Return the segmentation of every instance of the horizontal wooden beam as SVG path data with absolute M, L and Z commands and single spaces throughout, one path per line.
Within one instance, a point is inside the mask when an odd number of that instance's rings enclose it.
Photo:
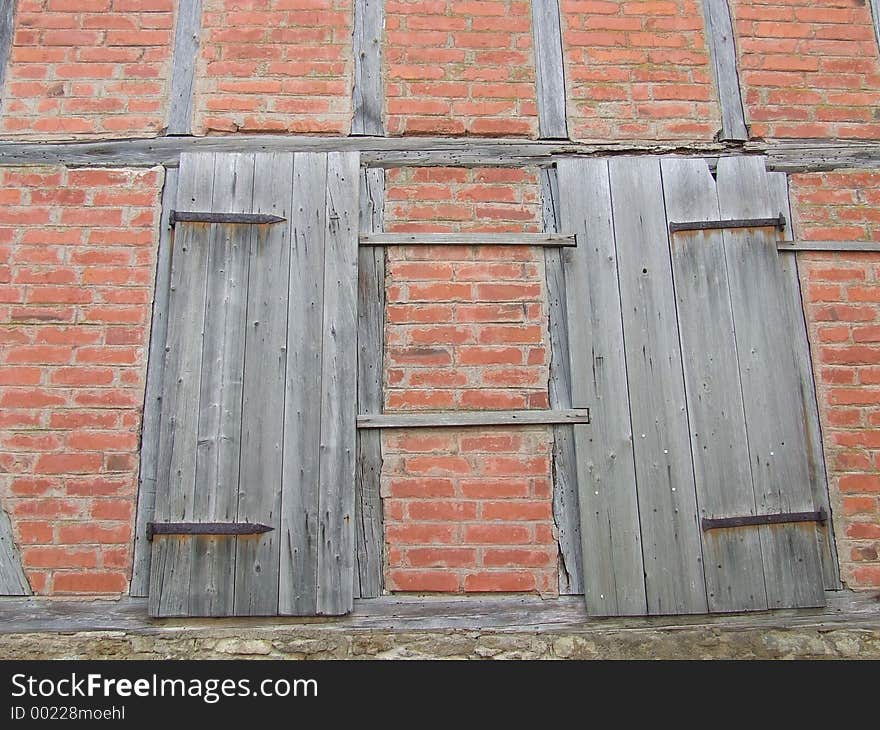
M 589 409 L 581 408 L 557 410 L 522 410 L 469 412 L 465 411 L 452 411 L 420 413 L 362 414 L 357 416 L 357 425 L 358 429 L 405 428 L 476 427 L 563 424 L 590 424 Z
M 880 252 L 880 241 L 805 241 L 801 240 L 791 241 L 780 241 L 777 242 L 777 250 L 782 251 L 835 251 L 868 252 Z
M 567 247 L 576 246 L 575 236 L 571 234 L 523 233 L 503 233 L 499 234 L 481 233 L 383 233 L 360 236 L 360 246 L 433 245 L 513 245 L 536 246 L 558 246 Z

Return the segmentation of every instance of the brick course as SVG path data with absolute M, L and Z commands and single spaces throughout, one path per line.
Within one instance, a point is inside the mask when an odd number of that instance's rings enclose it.
M 740 78 L 747 118 L 753 137 L 811 137 L 880 138 L 880 120 L 876 114 L 880 103 L 880 62 L 868 3 L 863 0 L 735 0 L 732 4 L 739 56 Z
M 19 0 L 0 118 L 0 133 L 6 136 L 48 139 L 97 136 L 116 137 L 158 134 L 164 127 L 170 69 L 174 0 Z
M 204 0 L 203 28 L 195 107 L 197 133 L 228 132 L 279 132 L 348 134 L 351 120 L 352 26 L 352 0 Z
M 126 591 L 131 559 L 132 523 L 136 497 L 139 438 L 158 226 L 161 171 L 43 168 L 1 168 L 0 187 L 5 204 L 0 207 L 0 471 L 0 499 L 11 516 L 27 574 L 35 593 L 121 593 Z
M 835 521 L 842 576 L 848 586 L 856 588 L 880 587 L 880 388 L 880 253 L 798 253 L 806 318 L 809 327 Z M 847 171 L 831 173 L 794 175 L 792 179 L 792 194 L 800 236 L 814 240 L 880 240 L 880 218 L 876 204 L 880 201 L 880 172 Z
M 557 591 L 557 550 L 552 519 L 549 429 L 501 429 L 434 430 L 383 435 L 383 476 L 389 589 L 407 591 Z M 548 365 L 544 280 L 540 252 L 526 247 L 411 247 L 388 248 L 386 347 L 386 410 L 547 408 Z M 386 231 L 540 231 L 539 195 L 535 170 L 439 168 L 389 170 L 387 181 Z

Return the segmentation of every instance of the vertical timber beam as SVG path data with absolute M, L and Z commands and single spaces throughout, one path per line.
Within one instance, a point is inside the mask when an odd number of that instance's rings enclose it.
M 14 19 L 17 0 L 7 0 L 0 7 L 0 102 L 4 97 L 3 89 L 5 80 L 6 68 L 9 60 L 14 30 Z
M 192 130 L 195 72 L 199 50 L 202 10 L 202 0 L 179 0 L 178 5 L 173 51 L 171 88 L 166 133 L 170 135 L 190 135 Z
M 554 425 L 553 430 L 553 513 L 558 532 L 559 554 L 559 593 L 565 595 L 583 594 L 583 562 L 580 531 L 578 489 L 574 440 L 574 427 L 570 425 Z M 550 408 L 555 409 L 567 409 L 572 407 L 566 303 L 565 277 L 561 248 L 547 246 L 544 251 L 546 283 L 549 308 L 549 331 L 551 354 L 549 385 Z M 542 168 L 540 175 L 544 228 L 545 232 L 559 232 L 560 222 L 558 180 L 555 168 Z
M 382 592 L 384 569 L 383 546 L 384 532 L 380 484 L 382 458 L 380 429 L 359 429 L 357 435 L 355 520 L 356 545 L 355 598 L 377 598 Z M 358 345 L 357 410 L 358 414 L 383 413 L 385 277 L 385 246 L 359 247 L 358 276 Z M 380 168 L 368 168 L 361 171 L 360 211 L 360 233 L 382 232 L 385 189 L 385 171 Z
M 162 199 L 162 208 L 150 338 L 141 443 L 141 448 L 134 543 L 134 556 L 130 595 L 143 597 L 149 593 L 151 545 L 147 538 L 147 524 L 153 520 L 155 504 L 159 438 L 162 403 L 163 376 L 165 367 L 165 344 L 167 331 L 171 268 L 172 234 L 170 223 L 170 212 L 175 206 L 178 184 L 178 169 L 169 167 L 166 171 Z
M 560 10 L 559 0 L 532 0 L 532 12 L 536 74 L 539 127 L 540 139 L 568 139 L 566 103 L 566 92 Z
M 384 22 L 384 0 L 355 0 L 355 11 L 353 41 L 355 63 L 353 97 L 353 108 L 352 135 L 384 136 L 383 113 L 384 92 L 382 82 L 381 51 Z
M 722 125 L 720 140 L 725 141 L 744 141 L 749 139 L 748 129 L 745 122 L 743 103 L 737 68 L 737 60 L 735 42 L 729 0 L 703 0 L 707 42 L 708 44 L 721 107 Z

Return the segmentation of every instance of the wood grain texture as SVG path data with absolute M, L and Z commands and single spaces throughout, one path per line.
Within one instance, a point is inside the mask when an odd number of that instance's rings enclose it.
M 782 288 L 789 298 L 788 309 L 792 319 L 790 331 L 795 354 L 796 371 L 800 387 L 800 402 L 804 408 L 803 421 L 806 430 L 811 488 L 815 509 L 824 509 L 829 518 L 825 523 L 816 525 L 816 532 L 822 563 L 825 589 L 836 590 L 841 588 L 840 575 L 828 489 L 826 468 L 809 339 L 804 313 L 796 254 L 784 255 L 778 257 L 782 275 Z M 783 173 L 769 173 L 767 177 L 772 208 L 780 210 L 791 221 L 787 176 Z M 783 239 L 791 239 L 793 234 L 790 226 L 782 233 Z M 777 244 L 778 251 L 782 251 L 784 246 Z M 874 244 L 879 251 L 880 244 Z
M 14 540 L 14 535 L 10 518 L 4 509 L 0 506 L 0 596 L 26 596 L 31 595 L 30 585 L 23 569 L 20 554 Z
M 359 159 L 357 153 L 330 153 L 327 157 L 326 210 L 327 231 L 325 237 L 321 426 L 320 437 L 317 574 L 317 614 L 322 615 L 341 615 L 351 611 L 353 598 L 354 534 L 354 487 L 356 454 L 357 362 L 357 298 L 359 207 Z
M 287 306 L 291 228 L 289 223 L 251 227 L 244 362 L 241 440 L 242 445 L 237 505 L 237 521 L 269 525 L 275 529 L 260 536 L 236 539 L 234 614 L 239 615 L 272 615 L 277 613 L 280 564 L 280 517 L 282 489 L 283 399 L 287 359 Z M 288 218 L 292 205 L 293 154 L 287 153 L 255 155 L 253 212 L 276 214 Z
M 163 410 L 159 434 L 155 521 L 191 521 L 197 518 L 192 509 L 196 466 L 197 432 L 202 366 L 202 346 L 205 317 L 209 229 L 204 225 L 186 225 L 176 232 L 172 260 L 162 396 Z M 150 616 L 180 616 L 189 614 L 190 580 L 195 557 L 193 540 L 168 539 L 163 538 L 152 542 L 149 600 Z M 210 208 L 213 196 L 214 156 L 197 154 L 185 159 L 178 185 L 177 209 Z
M 531 0 L 538 110 L 539 133 L 542 139 L 568 139 L 565 77 L 559 0 Z
M 577 491 L 577 465 L 574 441 L 574 426 L 557 424 L 553 426 L 553 512 L 558 534 L 559 556 L 558 572 L 560 595 L 583 595 L 583 561 L 581 541 L 579 505 Z M 571 405 L 571 376 L 568 341 L 565 278 L 561 251 L 557 248 L 544 248 L 544 258 L 548 305 L 548 324 L 550 347 L 549 404 L 552 409 L 569 409 Z M 560 197 L 556 168 L 545 168 L 540 171 L 543 221 L 546 233 L 555 233 L 561 228 Z
M 154 515 L 158 461 L 158 443 L 162 409 L 162 392 L 165 361 L 165 344 L 168 321 L 169 294 L 171 270 L 172 230 L 169 224 L 169 216 L 176 203 L 178 184 L 178 169 L 165 170 L 154 290 L 142 428 L 139 477 L 134 542 L 133 568 L 130 586 L 130 596 L 148 596 L 151 546 L 146 537 L 146 525 L 153 520 Z
M 382 593 L 384 574 L 384 523 L 380 492 L 382 456 L 380 430 L 357 430 L 356 498 L 355 503 L 356 564 L 354 598 L 374 598 Z M 357 349 L 358 354 L 357 413 L 380 414 L 383 409 L 385 286 L 385 252 L 382 247 L 362 248 L 358 252 L 358 302 Z M 360 230 L 362 234 L 380 232 L 383 227 L 385 188 L 385 172 L 377 167 L 360 171 Z
M 384 32 L 384 0 L 355 0 L 354 7 L 353 51 L 354 59 L 353 110 L 352 135 L 384 135 L 383 109 L 384 99 L 384 90 L 382 76 L 382 39 Z
M 324 154 L 305 153 L 294 156 L 293 201 L 291 215 L 292 237 L 289 275 L 287 353 L 286 372 L 297 377 L 287 377 L 284 399 L 283 492 L 282 496 L 279 613 L 283 615 L 312 615 L 317 611 L 318 501 L 322 401 L 323 335 L 325 240 L 327 225 L 326 194 L 327 158 Z
M 571 234 L 549 233 L 389 233 L 364 234 L 360 238 L 360 246 L 417 245 L 472 245 L 476 246 L 487 245 L 514 245 L 560 247 L 576 246 L 575 236 Z
M 702 562 L 693 467 L 691 458 L 681 356 L 659 159 L 615 157 L 609 164 L 626 359 L 648 612 L 652 614 L 704 613 L 708 608 Z
M 4 85 L 7 65 L 9 61 L 14 32 L 15 18 L 17 0 L 6 0 L 0 7 L 0 100 L 4 99 Z
M 674 234 L 670 241 L 690 431 L 691 446 L 700 516 L 710 518 L 756 514 L 755 500 L 749 461 L 749 454 L 722 232 L 718 229 Z M 715 612 L 767 609 L 760 538 L 756 530 L 718 530 L 702 533 L 704 564 L 709 610 Z M 717 220 L 719 215 L 717 188 L 706 164 L 700 160 L 668 159 L 661 161 L 667 217 L 685 221 Z
M 538 409 L 515 411 L 479 411 L 475 412 L 461 411 L 424 412 L 372 414 L 357 414 L 357 429 L 408 428 L 477 427 L 494 426 L 537 425 L 570 423 L 568 424 L 590 424 L 590 409 L 580 408 L 564 410 L 542 410 Z
M 618 261 L 612 219 L 612 209 L 607 160 L 559 160 L 557 167 L 562 228 L 576 233 L 579 246 L 563 251 L 572 405 L 590 406 L 593 423 L 588 427 L 574 427 L 574 438 L 583 567 L 583 586 L 589 615 L 641 615 L 647 612 L 629 402 L 618 277 Z
M 721 108 L 722 123 L 721 140 L 747 140 L 749 136 L 745 121 L 742 97 L 738 74 L 735 41 L 728 0 L 702 0 L 706 26 L 706 35 Z
M 810 485 L 809 450 L 806 419 L 798 367 L 791 341 L 790 300 L 780 283 L 784 280 L 776 247 L 777 232 L 762 228 L 723 231 L 731 300 L 736 328 L 736 341 L 757 511 L 761 513 L 798 512 L 814 510 Z M 816 544 L 815 525 L 805 523 L 759 527 L 769 607 L 820 606 L 824 602 L 822 569 Z M 772 201 L 762 158 L 740 158 L 719 159 L 717 180 L 721 218 L 744 218 L 770 216 Z
M 178 0 L 172 61 L 172 70 L 170 96 L 167 121 L 167 135 L 188 135 L 192 133 L 192 123 L 196 66 L 199 52 L 202 18 L 202 0 Z

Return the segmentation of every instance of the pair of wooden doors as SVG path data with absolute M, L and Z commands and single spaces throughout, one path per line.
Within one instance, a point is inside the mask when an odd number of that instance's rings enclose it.
M 356 153 L 282 153 L 278 154 L 183 154 L 175 209 L 168 330 L 166 339 L 155 514 L 150 529 L 152 540 L 149 609 L 153 616 L 291 615 L 342 614 L 352 610 L 356 378 L 356 331 L 359 159 Z

